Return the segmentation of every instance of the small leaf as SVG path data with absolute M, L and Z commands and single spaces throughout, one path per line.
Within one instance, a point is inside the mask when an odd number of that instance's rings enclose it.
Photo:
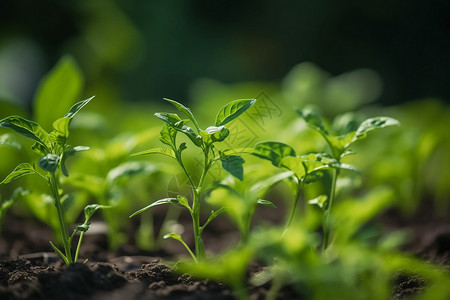
M 65 163 L 67 158 L 76 154 L 77 152 L 89 150 L 90 148 L 86 146 L 75 146 L 77 147 L 70 148 L 64 152 L 61 163 L 61 170 L 63 174 L 67 177 L 69 176 Z
M 168 156 L 173 158 L 176 159 L 176 157 L 175 153 L 172 149 L 166 148 L 155 148 L 151 149 L 143 151 L 136 153 L 130 155 L 133 156 L 138 156 L 154 154 L 160 154 Z
M 82 225 L 78 225 L 76 228 L 77 233 L 78 231 L 81 232 L 85 232 L 89 229 L 89 225 L 87 224 L 80 224 Z
M 325 126 L 322 118 L 319 114 L 314 107 L 307 107 L 304 109 L 297 109 L 297 113 L 302 117 L 311 128 L 326 136 L 329 134 Z
M 165 98 L 163 99 L 174 105 L 178 110 L 186 115 L 193 123 L 198 132 L 200 132 L 201 129 L 200 128 L 197 121 L 189 108 L 176 101 L 169 99 Z
M 256 101 L 255 99 L 244 99 L 242 100 L 236 100 L 229 103 L 223 107 L 221 109 L 216 117 L 215 126 L 221 126 L 226 124 L 236 118 L 250 108 Z
M 232 175 L 238 179 L 242 181 L 243 179 L 243 165 L 245 161 L 242 157 L 235 155 L 230 155 L 232 156 L 227 156 L 220 159 L 222 163 L 222 167 Z
M 268 206 L 273 208 L 277 208 L 275 204 L 272 202 L 268 200 L 260 199 L 258 199 L 257 202 L 257 204 Z
M 50 150 L 46 147 L 40 143 L 36 142 L 31 147 L 32 151 L 36 153 L 41 156 L 44 156 L 49 153 Z
M 266 142 L 261 142 L 256 144 L 254 150 L 252 154 L 258 157 L 271 161 L 274 166 L 279 167 L 283 158 L 291 156 L 294 157 L 296 156 L 294 149 L 290 146 L 286 144 L 278 142 L 273 142 L 270 141 Z
M 189 209 L 189 210 L 191 209 L 189 205 L 188 200 L 187 198 L 181 195 L 177 195 L 177 199 L 179 204 Z
M 87 205 L 84 209 L 85 219 L 85 223 L 89 221 L 89 220 L 97 210 L 102 209 L 108 209 L 112 207 L 110 206 L 108 206 L 96 204 L 90 204 L 92 205 Z
M 35 140 L 39 143 L 43 145 L 44 147 L 51 148 L 51 144 L 48 133 L 42 129 L 40 125 L 32 121 L 27 120 L 19 116 L 11 116 L 0 120 L 0 127 L 10 128 L 19 133 L 27 137 Z
M 166 123 L 163 127 L 160 132 L 160 141 L 163 143 L 172 147 L 175 147 L 174 142 L 178 131 L 176 130 L 171 126 Z
M 16 149 L 19 150 L 21 149 L 21 145 L 12 138 L 11 135 L 7 134 L 2 134 L 4 135 L 0 135 L 0 145 L 11 147 Z
M 134 217 L 134 216 L 143 212 L 150 208 L 158 205 L 167 204 L 176 204 L 174 205 L 180 204 L 178 199 L 174 198 L 165 198 L 156 201 L 149 205 L 137 211 L 131 215 L 130 216 L 129 218 Z
M 58 119 L 54 122 L 53 123 L 53 127 L 57 133 L 58 133 L 65 138 L 67 138 L 69 135 L 69 131 L 68 127 L 71 119 L 67 117 L 63 117 L 63 118 Z
M 7 176 L 0 184 L 5 184 L 10 182 L 23 176 L 31 174 L 36 174 L 38 173 L 31 164 L 27 163 L 21 163 L 8 175 Z
M 80 110 L 92 100 L 95 96 L 93 96 L 89 98 L 78 102 L 71 107 L 68 112 L 63 116 L 72 119 Z
M 326 195 L 321 195 L 317 197 L 308 201 L 308 204 L 315 205 L 316 205 L 322 209 L 324 209 L 328 198 Z
M 171 113 L 155 113 L 154 116 L 155 116 L 168 124 L 174 127 L 177 122 L 181 121 L 181 119 L 177 114 Z
M 60 158 L 58 155 L 54 154 L 47 154 L 39 159 L 38 163 L 39 167 L 45 171 L 47 171 L 53 173 L 56 171 L 59 163 Z
M 358 128 L 355 134 L 353 141 L 359 140 L 365 138 L 368 132 L 369 132 L 386 127 L 391 126 L 397 126 L 400 124 L 398 120 L 389 117 L 385 117 L 381 116 L 379 117 L 371 118 L 364 121 Z
M 203 139 L 204 143 L 207 145 L 209 145 L 216 142 L 220 142 L 224 140 L 228 137 L 229 133 L 229 129 L 223 126 L 215 127 L 217 126 L 210 126 L 204 130 L 200 131 L 200 135 Z
M 165 239 L 171 238 L 181 242 L 184 242 L 179 234 L 173 233 L 169 233 L 167 234 L 166 234 L 162 237 Z

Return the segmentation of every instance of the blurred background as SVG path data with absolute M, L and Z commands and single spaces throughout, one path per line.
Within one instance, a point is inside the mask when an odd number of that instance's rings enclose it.
M 279 82 L 296 64 L 309 61 L 332 75 L 338 75 L 358 68 L 368 68 L 378 74 L 383 87 L 376 99 L 382 104 L 393 104 L 424 97 L 450 98 L 448 79 L 450 44 L 450 2 L 445 0 L 421 1 L 359 1 L 355 0 L 341 1 L 324 0 L 316 1 L 257 1 L 215 0 L 157 1 L 141 0 L 131 1 L 117 0 L 75 1 L 41 0 L 1 0 L 0 5 L 0 97 L 30 108 L 34 92 L 41 77 L 50 70 L 63 55 L 71 54 L 79 64 L 86 80 L 88 94 L 103 95 L 111 101 L 116 98 L 129 101 L 159 101 L 164 97 L 189 101 L 191 85 L 200 78 L 212 78 L 225 84 L 246 81 L 262 81 Z

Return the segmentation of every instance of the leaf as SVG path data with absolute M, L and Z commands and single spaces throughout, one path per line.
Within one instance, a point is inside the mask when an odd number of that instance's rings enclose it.
M 263 197 L 270 188 L 276 184 L 280 182 L 293 176 L 293 172 L 291 171 L 287 171 L 279 173 L 278 173 L 263 180 L 257 182 L 257 183 L 250 187 L 249 192 L 250 196 L 256 198 Z
M 90 148 L 86 146 L 75 146 L 77 147 L 70 148 L 63 153 L 61 164 L 61 170 L 66 177 L 70 176 L 69 175 L 66 167 L 65 164 L 67 158 L 76 154 L 77 152 L 89 150 Z
M 48 133 L 42 129 L 40 125 L 32 121 L 23 118 L 19 116 L 11 116 L 0 120 L 0 127 L 10 128 L 19 133 L 27 137 L 35 140 L 39 143 L 48 148 L 51 148 L 51 144 Z
M 210 145 L 216 142 L 220 142 L 224 140 L 229 134 L 229 129 L 223 126 L 215 127 L 217 126 L 210 126 L 204 130 L 200 131 L 200 135 L 202 138 L 205 145 Z
M 165 144 L 175 148 L 174 142 L 178 131 L 176 130 L 171 126 L 166 123 L 163 127 L 160 132 L 160 141 Z
M 178 199 L 174 198 L 165 198 L 156 201 L 149 205 L 137 211 L 128 217 L 130 218 L 145 211 L 150 208 L 158 205 L 167 204 L 180 204 Z
M 379 116 L 381 117 L 376 117 L 365 120 L 358 128 L 356 131 L 355 135 L 352 142 L 365 138 L 368 132 L 383 128 L 390 126 L 396 126 L 400 125 L 399 121 L 395 119 L 389 117 Z
M 317 197 L 308 201 L 308 204 L 315 205 L 316 205 L 322 209 L 324 209 L 328 198 L 326 195 L 321 195 Z
M 227 104 L 223 107 L 221 109 L 216 117 L 215 126 L 221 126 L 226 124 L 236 118 L 250 108 L 256 101 L 256 99 L 244 99 L 240 100 L 236 100 L 231 102 Z
M 201 130 L 199 126 L 197 121 L 189 108 L 178 102 L 167 98 L 165 98 L 163 99 L 174 105 L 178 110 L 186 115 L 193 123 L 198 132 L 202 131 Z
M 160 154 L 168 156 L 173 158 L 176 159 L 176 157 L 175 153 L 172 149 L 166 148 L 155 148 L 151 149 L 143 151 L 136 153 L 130 155 L 133 156 L 138 156 L 154 154 Z
M 235 148 L 231 149 L 226 149 L 222 151 L 221 152 L 223 156 L 235 155 L 242 154 L 251 154 L 254 152 L 254 148 Z
M 243 165 L 245 161 L 242 157 L 235 155 L 230 155 L 232 156 L 228 156 L 220 158 L 222 165 L 223 169 L 224 169 L 232 175 L 238 179 L 242 181 L 243 179 Z
M 177 199 L 179 204 L 189 209 L 190 211 L 191 209 L 189 205 L 188 200 L 186 197 L 185 197 L 181 195 L 177 195 Z
M 58 155 L 54 154 L 47 154 L 39 159 L 38 164 L 39 167 L 45 171 L 47 171 L 53 173 L 56 171 L 59 163 L 60 158 Z
M 36 174 L 38 173 L 31 164 L 27 163 L 21 163 L 8 175 L 7 176 L 0 184 L 5 184 L 10 182 L 23 176 L 31 174 Z
M 209 217 L 205 223 L 201 226 L 201 231 L 203 231 L 206 226 L 218 216 L 225 211 L 225 207 L 221 207 L 220 209 L 213 211 L 215 210 L 212 210 Z
M 308 125 L 308 126 L 322 134 L 326 136 L 329 135 L 328 131 L 327 131 L 322 118 L 319 114 L 314 107 L 307 107 L 304 109 L 297 109 L 297 113 L 305 120 Z
M 69 136 L 69 132 L 68 127 L 71 119 L 67 117 L 57 119 L 54 123 L 53 121 L 53 127 L 59 134 L 65 138 L 66 138 Z
M 90 204 L 92 205 L 87 205 L 84 209 L 85 219 L 85 223 L 89 221 L 89 220 L 97 210 L 102 209 L 108 209 L 112 207 L 110 206 L 108 206 L 96 204 Z
M 275 204 L 272 202 L 268 200 L 260 199 L 258 199 L 257 202 L 257 204 L 268 206 L 273 208 L 277 208 Z
M 72 119 L 80 110 L 92 100 L 95 96 L 93 96 L 89 98 L 78 102 L 72 106 L 69 110 L 64 116 L 65 117 Z
M 10 136 L 12 135 L 7 134 L 3 134 L 1 135 L 0 136 L 0 145 L 11 147 L 16 149 L 19 150 L 21 149 L 21 145 Z
M 132 161 L 130 162 L 125 162 L 109 171 L 106 177 L 107 183 L 112 184 L 116 181 L 122 178 L 130 177 L 139 174 L 152 174 L 159 170 L 154 164 L 150 164 L 146 162 L 136 161 Z
M 65 114 L 79 96 L 83 88 L 84 82 L 83 76 L 77 64 L 73 58 L 69 56 L 64 56 L 57 64 L 40 82 L 34 101 L 34 108 L 35 114 L 34 119 L 45 128 L 50 128 L 54 120 Z
M 268 141 L 269 142 L 261 142 L 256 144 L 254 150 L 252 154 L 258 157 L 271 161 L 274 166 L 279 167 L 282 159 L 289 156 L 296 157 L 295 151 L 292 147 L 284 143 Z
M 154 116 L 165 122 L 173 127 L 175 127 L 175 124 L 182 120 L 181 119 L 177 114 L 171 113 L 155 113 Z

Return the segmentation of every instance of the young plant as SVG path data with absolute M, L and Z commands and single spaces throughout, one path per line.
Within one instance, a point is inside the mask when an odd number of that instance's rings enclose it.
M 185 115 L 188 119 L 181 119 L 177 114 L 171 113 L 155 113 L 155 116 L 165 122 L 160 134 L 160 141 L 169 147 L 167 148 L 155 148 L 134 154 L 134 156 L 141 155 L 158 154 L 162 154 L 175 159 L 188 179 L 193 198 L 190 204 L 188 200 L 185 196 L 179 195 L 175 198 L 167 198 L 156 201 L 129 216 L 132 217 L 154 206 L 164 204 L 173 204 L 180 205 L 187 208 L 192 218 L 195 248 L 195 255 L 179 235 L 175 233 L 166 234 L 166 238 L 174 238 L 182 243 L 195 261 L 204 261 L 206 258 L 205 250 L 201 236 L 204 229 L 213 219 L 223 212 L 223 208 L 211 212 L 210 216 L 204 224 L 200 226 L 201 199 L 205 190 L 203 185 L 209 170 L 214 163 L 221 161 L 223 168 L 238 179 L 243 180 L 243 167 L 244 159 L 240 156 L 235 154 L 231 151 L 215 151 L 215 144 L 223 141 L 229 136 L 229 129 L 224 126 L 236 118 L 247 110 L 255 103 L 254 99 L 235 100 L 222 107 L 217 116 L 214 125 L 210 126 L 205 129 L 201 129 L 196 119 L 189 108 L 173 100 L 165 99 Z M 182 152 L 188 147 L 184 141 L 178 145 L 176 139 L 179 132 L 187 136 L 191 141 L 195 147 L 201 149 L 203 156 L 203 166 L 199 180 L 195 182 L 192 173 L 186 168 L 182 158 Z M 193 123 L 194 129 L 185 125 L 190 121 Z
M 88 147 L 80 146 L 73 147 L 67 144 L 67 139 L 69 135 L 69 125 L 72 119 L 93 97 L 81 101 L 72 106 L 68 112 L 62 117 L 53 122 L 53 131 L 49 134 L 37 123 L 23 118 L 19 116 L 11 116 L 0 120 L 0 127 L 9 128 L 36 142 L 30 148 L 41 157 L 38 161 L 38 166 L 46 173 L 42 174 L 36 169 L 35 164 L 25 163 L 19 164 L 0 184 L 5 184 L 26 175 L 35 174 L 39 176 L 47 182 L 51 190 L 54 205 L 57 213 L 60 232 L 64 249 L 64 253 L 50 241 L 51 246 L 62 258 L 66 264 L 76 262 L 84 233 L 89 227 L 89 220 L 96 210 L 105 207 L 98 205 L 88 205 L 85 209 L 85 222 L 81 225 L 76 227 L 71 235 L 69 235 L 65 218 L 64 210 L 62 204 L 70 196 L 62 194 L 59 185 L 59 177 L 61 173 L 67 176 L 69 175 L 65 164 L 67 158 L 74 155 L 80 151 L 88 150 Z M 74 256 L 71 247 L 73 239 L 78 232 L 81 232 L 76 249 Z
M 355 152 L 348 149 L 352 144 L 366 137 L 369 132 L 390 126 L 400 125 L 398 121 L 389 117 L 381 116 L 367 119 L 361 123 L 357 122 L 351 114 L 345 114 L 336 118 L 330 128 L 327 127 L 323 118 L 318 114 L 316 110 L 311 107 L 308 107 L 302 110 L 298 108 L 297 113 L 305 120 L 309 127 L 321 134 L 330 148 L 332 163 L 328 164 L 332 169 L 332 178 L 330 192 L 327 201 L 314 201 L 313 204 L 318 204 L 324 210 L 323 231 L 323 240 L 322 249 L 324 250 L 328 247 L 330 232 L 330 218 L 336 191 L 336 184 L 339 172 L 342 167 L 349 169 L 355 168 L 341 163 L 342 158 Z

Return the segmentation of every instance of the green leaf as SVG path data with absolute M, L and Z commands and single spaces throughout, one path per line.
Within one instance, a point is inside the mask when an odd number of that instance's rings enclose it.
M 93 96 L 89 98 L 78 102 L 72 106 L 69 110 L 64 116 L 64 117 L 72 119 L 80 110 L 92 100 L 95 96 Z
M 238 179 L 242 181 L 243 179 L 243 165 L 245 161 L 242 157 L 235 155 L 230 155 L 232 156 L 228 156 L 220 158 L 222 165 L 223 169 L 224 169 L 232 175 Z
M 53 127 L 55 131 L 63 137 L 66 138 L 69 136 L 69 131 L 68 127 L 71 119 L 67 117 L 57 119 L 54 123 L 53 121 Z
M 212 210 L 209 217 L 205 223 L 201 226 L 201 231 L 203 231 L 206 226 L 218 216 L 224 212 L 225 211 L 225 207 L 221 207 L 220 209 L 213 211 L 215 210 Z
M 191 250 L 187 245 L 179 234 L 173 233 L 169 233 L 163 236 L 164 240 L 165 239 L 171 238 L 174 239 L 178 241 L 184 246 L 191 256 L 196 263 L 198 262 L 195 256 Z
M 54 120 L 66 113 L 67 111 L 79 96 L 83 88 L 84 82 L 83 76 L 77 64 L 73 58 L 69 56 L 64 56 L 58 63 L 41 81 L 38 88 L 34 101 L 35 120 L 45 128 L 50 128 Z
M 19 116 L 11 116 L 0 120 L 0 127 L 10 128 L 19 133 L 38 142 L 39 143 L 48 148 L 51 148 L 51 144 L 48 133 L 42 129 L 40 125 L 32 121 L 23 118 Z
M 260 199 L 258 199 L 257 202 L 257 204 L 268 206 L 273 208 L 277 208 L 275 204 L 272 202 L 268 200 Z
M 308 204 L 315 205 L 316 205 L 322 209 L 324 209 L 328 198 L 326 195 L 321 195 L 317 197 L 308 201 Z
M 61 162 L 61 170 L 66 177 L 70 176 L 69 175 L 66 167 L 65 164 L 67 158 L 76 154 L 77 152 L 89 150 L 90 148 L 86 146 L 75 146 L 77 147 L 70 148 L 64 152 Z
M 356 132 L 352 142 L 365 138 L 368 132 L 383 128 L 390 126 L 396 126 L 400 125 L 399 121 L 395 119 L 389 117 L 379 116 L 381 117 L 376 117 L 365 120 L 358 128 Z
M 86 232 L 89 228 L 89 224 L 81 224 L 83 225 L 79 225 L 77 226 L 75 231 L 78 232 Z
M 223 107 L 221 109 L 216 117 L 215 126 L 221 126 L 226 124 L 236 118 L 250 108 L 256 101 L 255 99 L 244 99 L 240 100 L 236 100 L 231 102 L 227 104 Z
M 156 201 L 149 205 L 137 211 L 131 215 L 130 216 L 129 218 L 136 216 L 136 215 L 141 213 L 152 207 L 159 205 L 166 204 L 176 204 L 174 205 L 180 204 L 178 199 L 174 198 L 165 198 Z
M 201 130 L 199 126 L 197 121 L 189 108 L 176 101 L 169 99 L 165 98 L 163 99 L 174 105 L 178 110 L 186 115 L 193 123 L 198 132 L 202 131 Z
M 7 134 L 3 134 L 1 135 L 0 136 L 0 145 L 11 147 L 16 149 L 19 150 L 21 149 L 21 145 L 10 136 L 12 135 Z
M 263 180 L 258 181 L 257 183 L 250 187 L 249 192 L 250 196 L 256 198 L 263 197 L 270 188 L 276 184 L 284 180 L 292 177 L 294 172 L 290 171 L 286 171 L 284 172 L 278 173 Z
M 212 144 L 216 142 L 220 142 L 224 140 L 228 137 L 229 133 L 229 129 L 223 126 L 215 127 L 217 126 L 210 126 L 204 130 L 200 131 L 200 136 L 202 137 L 203 141 L 207 146 Z
M 102 209 L 108 209 L 112 207 L 110 206 L 108 206 L 96 204 L 90 204 L 92 205 L 87 205 L 84 209 L 85 218 L 85 222 L 86 224 L 89 220 L 97 210 Z
M 181 119 L 177 114 L 171 113 L 155 113 L 154 116 L 165 122 L 173 127 L 175 127 L 175 124 L 182 120 Z
M 8 175 L 7 176 L 0 184 L 5 184 L 10 182 L 23 176 L 31 174 L 36 174 L 38 173 L 31 164 L 27 163 L 21 163 Z
M 58 155 L 54 154 L 47 154 L 39 159 L 38 163 L 39 167 L 45 171 L 47 171 L 53 173 L 57 170 L 60 158 Z
M 163 127 L 160 132 L 160 140 L 161 142 L 174 148 L 175 148 L 175 144 L 174 144 L 176 136 L 178 131 L 176 130 L 171 126 L 166 123 Z
M 297 113 L 305 120 L 308 125 L 308 126 L 322 134 L 326 136 L 329 135 L 322 118 L 319 114 L 314 107 L 307 107 L 303 109 L 297 109 Z
M 130 177 L 139 174 L 152 174 L 158 171 L 158 167 L 154 164 L 145 162 L 137 161 L 133 161 L 129 162 L 125 162 L 109 171 L 106 177 L 107 184 L 112 184 L 121 178 Z
M 254 150 L 252 154 L 258 157 L 271 161 L 274 166 L 280 167 L 281 160 L 285 157 L 289 157 L 290 156 L 295 157 L 296 155 L 294 149 L 290 146 L 286 144 L 278 142 L 273 142 L 270 141 L 266 142 L 261 142 L 256 144 Z
M 173 158 L 176 159 L 176 157 L 175 153 L 172 149 L 166 148 L 155 148 L 151 149 L 143 151 L 136 153 L 130 155 L 133 156 L 138 156 L 154 154 L 160 154 L 168 156 Z
M 191 209 L 189 205 L 188 200 L 186 197 L 185 197 L 181 195 L 177 195 L 177 199 L 179 204 L 189 209 L 190 211 Z

